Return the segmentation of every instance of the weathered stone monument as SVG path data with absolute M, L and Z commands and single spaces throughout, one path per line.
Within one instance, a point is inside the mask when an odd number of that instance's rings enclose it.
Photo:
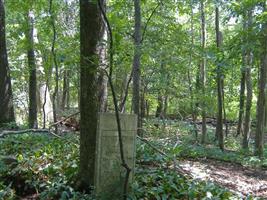
M 120 150 L 119 143 L 118 132 L 115 114 L 109 113 L 100 113 L 99 116 L 97 136 L 96 168 L 95 185 L 96 194 L 99 195 L 103 199 L 121 199 L 121 195 L 123 194 L 123 187 L 125 179 L 126 170 L 121 165 Z M 129 180 L 129 184 L 132 181 L 134 172 L 135 158 L 135 148 L 137 128 L 137 119 L 136 115 L 122 114 L 120 116 L 123 143 L 124 147 L 124 153 L 125 159 L 129 167 L 132 169 Z

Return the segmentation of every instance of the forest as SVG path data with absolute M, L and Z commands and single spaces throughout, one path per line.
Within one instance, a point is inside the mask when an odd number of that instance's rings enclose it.
M 7 200 L 115 200 L 120 199 L 129 200 L 224 199 L 267 199 L 267 89 L 267 0 L 56 0 L 0 0 L 0 199 Z

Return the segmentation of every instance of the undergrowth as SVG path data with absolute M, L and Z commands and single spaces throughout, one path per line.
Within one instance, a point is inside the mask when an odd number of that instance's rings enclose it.
M 96 197 L 80 192 L 75 189 L 75 183 L 78 170 L 79 147 L 78 143 L 79 137 L 74 134 L 65 135 L 63 140 L 46 134 L 27 133 L 29 134 L 15 135 L 0 139 L 0 157 L 6 157 L 15 162 L 11 165 L 7 165 L 1 158 L 0 167 L 0 199 L 9 200 L 24 197 L 34 196 L 38 199 L 59 199 L 84 200 L 97 199 Z M 149 138 L 152 144 L 164 151 L 170 156 L 166 158 L 144 143 L 137 142 L 137 156 L 136 163 L 135 178 L 131 185 L 131 191 L 128 198 L 130 200 L 143 200 L 207 199 L 239 199 L 234 195 L 225 189 L 218 186 L 210 182 L 206 182 L 184 177 L 172 168 L 172 157 L 180 158 L 187 157 L 197 158 L 202 157 L 213 157 L 227 161 L 244 163 L 245 161 L 249 164 L 259 162 L 244 159 L 250 159 L 254 158 L 253 156 L 247 157 L 245 153 L 239 153 L 236 151 L 231 151 L 222 153 L 218 148 L 210 144 L 203 146 L 195 141 L 189 127 L 173 122 L 164 128 L 167 132 L 165 136 L 162 135 L 163 127 L 156 127 L 152 122 L 147 122 L 146 126 L 147 132 L 145 136 Z M 233 149 L 238 147 L 230 140 L 229 145 L 234 145 Z M 209 135 L 209 142 L 213 139 L 211 133 Z
M 191 159 L 207 158 L 236 163 L 246 166 L 254 167 L 267 168 L 267 146 L 265 146 L 264 151 L 264 158 L 261 159 L 253 155 L 254 142 L 251 138 L 249 145 L 249 150 L 245 151 L 243 150 L 241 145 L 242 141 L 242 136 L 235 137 L 235 131 L 230 131 L 230 132 L 224 141 L 225 146 L 225 150 L 223 153 L 218 147 L 217 142 L 215 138 L 215 128 L 208 128 L 207 132 L 207 136 L 205 145 L 200 143 L 201 135 L 196 136 L 193 125 L 189 123 L 185 122 L 175 121 L 165 121 L 152 119 L 154 120 L 146 121 L 146 136 L 154 142 L 160 146 L 164 146 L 165 150 L 166 150 L 171 154 L 181 158 L 193 158 Z

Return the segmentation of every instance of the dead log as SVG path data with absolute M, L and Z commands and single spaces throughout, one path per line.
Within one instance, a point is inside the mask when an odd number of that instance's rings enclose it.
M 5 130 L 1 132 L 0 133 L 0 138 L 3 138 L 7 136 L 19 134 L 30 133 L 47 133 L 53 135 L 53 136 L 58 138 L 60 139 L 64 139 L 66 142 L 71 143 L 77 145 L 78 145 L 77 143 L 73 141 L 56 134 L 50 130 L 48 129 L 27 129 L 23 130 L 14 131 L 10 130 Z
M 6 136 L 18 134 L 22 134 L 31 132 L 36 133 L 51 133 L 49 129 L 27 129 L 23 130 L 4 130 L 0 132 L 0 138 L 4 138 Z

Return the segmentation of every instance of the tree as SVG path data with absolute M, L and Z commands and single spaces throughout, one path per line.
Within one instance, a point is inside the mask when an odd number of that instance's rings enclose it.
M 252 45 L 247 45 L 248 47 L 245 52 L 246 52 L 245 58 L 246 68 L 246 76 L 245 76 L 247 92 L 246 105 L 245 113 L 244 128 L 243 143 L 243 147 L 244 149 L 248 149 L 248 145 L 250 136 L 250 132 L 251 120 L 250 121 L 251 115 L 252 97 L 253 93 L 252 88 L 251 67 L 253 63 L 253 56 L 251 47 L 250 46 Z M 249 33 L 251 29 L 252 23 L 252 14 L 253 10 L 250 8 L 247 12 L 247 17 L 246 33 L 246 43 L 249 43 Z
M 223 125 L 223 102 L 222 85 L 223 78 L 222 74 L 222 70 L 219 63 L 217 65 L 217 104 L 218 108 L 217 113 L 216 135 L 218 139 L 219 143 L 219 146 L 221 150 L 224 150 L 224 144 Z M 216 39 L 216 45 L 219 52 L 222 44 L 222 33 L 220 32 L 219 19 L 219 9 L 217 4 L 216 3 L 215 12 L 215 21 Z M 219 62 L 219 60 L 216 61 Z
M 259 91 L 258 95 L 257 106 L 256 123 L 256 127 L 255 148 L 255 154 L 261 157 L 263 156 L 264 140 L 263 141 L 264 125 L 264 119 L 266 103 L 265 95 L 266 91 L 266 81 L 267 75 L 266 77 L 267 69 L 267 25 L 266 20 L 263 24 L 260 37 L 261 44 L 262 48 L 261 53 L 261 59 L 259 75 L 258 90 Z M 266 6 L 264 2 L 262 6 L 265 13 L 266 11 Z
M 65 67 L 63 74 L 64 74 L 63 77 L 63 89 L 62 93 L 61 108 L 64 112 L 65 108 L 66 105 L 68 109 L 69 107 L 69 94 L 70 96 L 69 91 L 70 87 L 69 86 L 69 69 L 66 69 Z
M 245 100 L 245 87 L 246 77 L 245 62 L 246 60 L 245 55 L 245 51 L 243 47 L 242 52 L 242 60 L 241 73 L 240 87 L 239 104 L 239 113 L 238 120 L 237 131 L 236 135 L 238 136 L 239 135 L 243 132 L 243 120 Z M 242 40 L 245 41 L 245 38 Z
M 140 113 L 140 70 L 141 46 L 141 15 L 140 0 L 134 0 L 135 20 L 134 39 L 134 46 L 135 46 L 134 50 L 133 69 L 133 109 L 134 113 L 138 116 L 138 128 L 142 127 L 141 126 Z
M 27 55 L 28 59 L 29 77 L 29 117 L 28 121 L 29 125 L 29 128 L 38 128 L 37 113 L 37 88 L 36 69 L 35 57 L 34 46 L 34 40 L 33 36 L 34 24 L 34 19 L 33 12 L 29 10 L 27 19 L 28 23 L 26 35 L 27 35 L 28 45 Z
M 204 143 L 205 143 L 206 137 L 206 129 L 207 131 L 206 122 L 206 108 L 205 97 L 206 73 L 206 57 L 205 53 L 206 43 L 206 24 L 204 6 L 204 0 L 201 0 L 200 4 L 201 22 L 201 39 L 202 53 L 202 57 L 200 67 L 200 78 L 202 95 L 203 95 L 201 102 L 201 106 L 202 112 L 201 111 L 202 119 L 202 137 L 201 142 Z
M 52 64 L 55 68 L 55 85 L 54 90 L 52 96 L 53 115 L 54 124 L 55 123 L 57 122 L 57 109 L 59 105 L 58 90 L 59 86 L 58 81 L 59 83 L 59 78 L 58 65 L 57 58 L 55 50 L 55 46 L 57 37 L 57 34 L 55 21 L 55 15 L 53 9 L 53 0 L 50 0 L 49 3 L 49 12 L 51 20 L 51 24 L 52 28 L 53 36 L 51 47 L 51 52 L 53 61 L 51 62 L 54 64 Z M 57 125 L 55 128 L 55 132 L 57 133 Z
M 7 123 L 15 121 L 15 117 L 14 113 L 13 102 L 12 94 L 11 81 L 9 73 L 8 61 L 6 45 L 5 21 L 5 12 L 3 0 L 0 0 L 0 52 L 0 106 L 1 110 L 0 121 L 0 127 L 2 123 Z
M 99 93 L 98 97 L 99 105 L 99 111 L 101 112 L 105 112 L 107 111 L 108 101 L 107 103 L 108 93 L 108 78 L 105 72 L 103 70 L 99 72 L 98 80 L 98 84 L 99 90 L 98 88 Z M 101 34 L 100 39 L 101 41 L 98 48 L 100 60 L 100 67 L 103 69 L 105 69 L 107 65 L 107 49 L 108 35 L 106 26 L 103 24 L 101 27 Z M 102 7 L 105 12 L 106 8 L 106 1 L 104 0 L 102 0 Z
M 97 127 L 98 109 L 97 71 L 99 63 L 99 57 L 97 47 L 100 38 L 101 32 L 101 12 L 99 7 L 97 1 L 80 0 L 80 117 L 81 115 L 80 124 L 80 171 L 79 171 L 81 183 L 81 187 L 86 189 L 87 188 L 94 185 L 95 167 L 96 136 Z

